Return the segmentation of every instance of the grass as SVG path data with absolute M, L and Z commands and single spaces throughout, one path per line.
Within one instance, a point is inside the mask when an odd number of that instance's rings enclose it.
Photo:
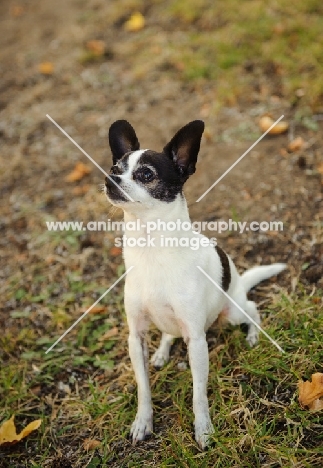
M 174 346 L 170 363 L 160 371 L 150 370 L 153 394 L 155 435 L 133 448 L 128 439 L 129 428 L 136 412 L 136 386 L 127 351 L 127 330 L 122 302 L 122 284 L 102 300 L 105 309 L 84 319 L 51 353 L 45 354 L 46 349 L 89 307 L 124 270 L 120 258 L 111 258 L 107 248 L 82 249 L 82 232 L 45 232 L 41 211 L 35 208 L 35 212 L 25 214 L 30 219 L 28 268 L 23 269 L 23 251 L 12 258 L 16 268 L 1 290 L 6 330 L 0 337 L 0 423 L 15 413 L 18 430 L 37 417 L 42 419 L 42 427 L 20 443 L 0 449 L 0 467 L 78 468 L 159 466 L 163 467 L 322 468 L 323 415 L 301 409 L 298 402 L 297 382 L 323 370 L 322 329 L 322 290 L 304 289 L 300 283 L 293 294 L 277 289 L 262 312 L 264 326 L 286 351 L 282 356 L 263 336 L 255 349 L 247 348 L 243 331 L 236 328 L 222 330 L 212 329 L 208 335 L 210 358 L 209 399 L 215 430 L 214 443 L 206 453 L 200 452 L 193 439 L 192 388 L 190 369 L 179 371 L 178 363 L 187 362 L 186 349 L 180 339 Z M 149 6 L 142 0 L 119 0 L 112 3 L 109 17 L 95 13 L 96 28 L 102 32 L 108 25 L 119 28 L 133 11 L 142 10 L 147 20 L 146 27 L 138 33 L 121 37 L 122 48 L 115 53 L 140 77 L 146 73 L 157 73 L 170 80 L 174 75 L 197 92 L 211 89 L 210 107 L 212 111 L 246 98 L 250 100 L 277 95 L 298 108 L 294 118 L 310 130 L 317 130 L 318 125 L 311 115 L 322 110 L 322 74 L 323 6 L 320 0 L 295 1 L 279 0 L 270 3 L 258 0 L 216 2 L 204 0 L 153 0 Z M 222 132 L 221 139 L 228 143 L 245 136 L 255 141 L 258 129 L 242 125 Z M 82 2 L 83 14 L 78 18 L 82 26 L 94 21 L 86 2 Z M 88 438 L 100 441 L 101 446 L 88 452 L 83 445 Z M 150 339 L 150 352 L 158 345 L 159 334 L 153 330 Z M 78 210 L 93 210 L 85 202 Z M 93 57 L 85 57 L 83 65 L 88 66 Z
M 156 0 L 150 4 L 147 15 L 148 19 L 146 28 L 131 37 L 128 53 L 123 50 L 123 56 L 132 61 L 133 68 L 138 71 L 138 78 L 149 71 L 168 71 L 187 82 L 199 85 L 212 82 L 215 86 L 214 103 L 216 110 L 224 104 L 234 104 L 241 99 L 256 99 L 257 94 L 268 98 L 272 95 L 286 98 L 290 103 L 301 107 L 310 106 L 312 112 L 321 112 L 323 108 L 323 86 L 321 78 L 323 71 L 323 51 L 321 46 L 323 39 L 323 8 L 321 0 L 297 0 L 292 3 L 287 0 L 277 0 L 269 4 L 262 0 L 229 0 L 225 2 L 216 2 L 209 0 L 170 0 L 163 2 Z M 112 24 L 117 24 L 134 11 L 147 12 L 147 5 L 142 0 L 122 0 L 115 5 L 109 18 Z M 158 21 L 149 22 L 149 17 L 158 18 Z
M 5 358 L 0 378 L 1 420 L 8 419 L 14 412 L 18 428 L 39 416 L 43 421 L 41 429 L 19 444 L 3 450 L 0 466 L 35 467 L 58 466 L 111 466 L 130 467 L 134 466 L 189 467 L 280 467 L 322 467 L 321 447 L 323 440 L 323 426 L 320 414 L 301 409 L 297 400 L 297 383 L 299 379 L 309 379 L 312 373 L 322 370 L 323 352 L 321 344 L 322 316 L 320 312 L 322 305 L 321 290 L 314 297 L 299 289 L 297 294 L 276 296 L 273 304 L 263 311 L 265 329 L 282 345 L 287 353 L 282 355 L 262 337 L 257 348 L 248 349 L 241 329 L 222 330 L 212 329 L 208 335 L 210 353 L 209 401 L 215 427 L 214 444 L 205 454 L 199 451 L 193 439 L 191 402 L 192 390 L 190 369 L 178 371 L 177 363 L 187 360 L 184 346 L 180 341 L 175 344 L 171 362 L 161 371 L 151 370 L 156 435 L 134 448 L 126 438 L 136 410 L 135 383 L 125 344 L 128 330 L 119 323 L 119 334 L 103 343 L 98 338 L 112 326 L 110 319 L 100 314 L 89 317 L 47 356 L 44 352 L 60 331 L 71 322 L 71 317 L 62 316 L 62 323 L 52 320 L 50 333 L 39 339 L 29 316 L 16 317 L 21 326 L 21 335 L 0 339 Z M 85 438 L 98 439 L 102 444 L 94 451 L 87 452 L 82 446 Z M 150 347 L 156 346 L 158 334 L 153 330 Z M 30 453 L 34 455 L 27 463 L 25 455 Z M 113 302 L 120 307 L 121 295 Z M 64 445 L 73 449 L 70 454 L 64 450 Z

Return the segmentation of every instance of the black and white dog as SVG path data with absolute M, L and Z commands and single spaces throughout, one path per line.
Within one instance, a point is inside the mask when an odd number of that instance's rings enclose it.
M 113 122 L 109 132 L 109 140 L 113 158 L 113 164 L 110 174 L 111 180 L 106 177 L 106 192 L 109 202 L 124 210 L 125 235 L 138 240 L 138 245 L 130 246 L 124 245 L 123 252 L 126 268 L 135 267 L 127 274 L 125 286 L 125 307 L 129 329 L 129 351 L 138 387 L 138 411 L 131 429 L 133 443 L 143 439 L 153 431 L 153 416 L 149 378 L 148 350 L 145 336 L 152 321 L 162 332 L 161 342 L 151 361 L 157 368 L 168 362 L 170 349 L 174 337 L 182 336 L 187 345 L 193 381 L 193 407 L 195 418 L 195 438 L 201 448 L 205 448 L 214 429 L 210 418 L 207 397 L 207 384 L 209 364 L 206 331 L 222 312 L 228 322 L 235 325 L 249 322 L 242 312 L 196 267 L 199 266 L 259 325 L 260 319 L 255 303 L 247 299 L 247 291 L 261 281 L 281 272 L 287 265 L 280 263 L 252 268 L 240 276 L 230 258 L 218 247 L 214 248 L 202 234 L 185 228 L 190 221 L 187 205 L 183 193 L 183 184 L 194 173 L 205 123 L 198 120 L 191 122 L 179 130 L 161 152 L 141 150 L 133 127 L 125 119 Z M 154 231 L 154 245 L 143 245 L 142 240 L 147 238 L 147 226 L 159 221 L 170 222 L 179 221 L 184 228 L 169 232 Z M 174 243 L 171 247 L 162 247 L 167 234 L 173 238 L 198 239 L 201 247 L 194 249 Z M 252 346 L 258 341 L 258 329 L 250 320 L 248 326 L 247 342 Z M 140 221 L 140 226 L 127 232 L 127 224 Z

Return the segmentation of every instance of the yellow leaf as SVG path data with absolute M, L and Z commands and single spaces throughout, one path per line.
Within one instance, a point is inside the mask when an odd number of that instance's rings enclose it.
M 92 314 L 97 314 L 101 313 L 106 312 L 106 307 L 104 306 L 96 306 L 92 308 L 89 313 Z
M 304 144 L 304 141 L 302 137 L 297 137 L 288 144 L 288 150 L 291 152 L 295 152 L 303 148 Z
M 74 170 L 64 179 L 68 182 L 73 182 L 81 180 L 84 176 L 90 173 L 92 169 L 88 166 L 81 162 L 80 162 L 75 165 Z
M 44 74 L 45 75 L 52 75 L 54 70 L 54 67 L 52 63 L 50 62 L 43 62 L 39 64 L 39 69 L 40 73 Z
M 10 444 L 14 444 L 18 442 L 29 435 L 33 431 L 39 428 L 41 424 L 41 419 L 36 420 L 30 423 L 18 434 L 16 432 L 16 428 L 14 422 L 14 414 L 9 420 L 4 422 L 0 428 L 0 445 Z
M 287 122 L 281 121 L 280 120 L 269 132 L 269 134 L 280 134 L 286 132 L 289 126 Z M 269 116 L 264 116 L 260 118 L 259 122 L 259 126 L 262 131 L 265 132 L 273 125 L 275 121 Z
M 101 443 L 101 442 L 97 440 L 93 439 L 85 439 L 83 442 L 83 447 L 86 451 L 93 450 L 102 444 Z
M 313 411 L 318 411 L 323 409 L 323 400 L 319 399 L 315 399 L 311 405 L 310 410 Z
M 132 14 L 130 18 L 125 22 L 124 27 L 125 30 L 131 32 L 135 32 L 141 30 L 145 25 L 145 19 L 143 15 L 139 12 L 137 12 Z
M 117 336 L 119 333 L 119 331 L 117 327 L 113 327 L 105 333 L 99 338 L 99 341 L 103 341 L 108 340 L 113 337 Z
M 319 400 L 323 395 L 323 373 L 316 373 L 312 375 L 312 382 L 308 381 L 305 382 L 301 381 L 298 383 L 299 393 L 299 402 L 302 407 L 307 406 L 311 410 L 318 410 L 323 409 L 323 401 Z

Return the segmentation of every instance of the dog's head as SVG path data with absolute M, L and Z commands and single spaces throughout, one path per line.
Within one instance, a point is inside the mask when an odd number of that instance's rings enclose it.
M 181 194 L 184 183 L 195 170 L 201 139 L 204 129 L 204 123 L 199 120 L 192 121 L 178 131 L 168 144 L 164 148 L 162 152 L 157 152 L 150 150 L 140 150 L 140 145 L 133 127 L 125 120 L 118 120 L 111 125 L 109 132 L 109 141 L 113 158 L 113 165 L 110 172 L 110 176 L 106 178 L 106 193 L 109 200 L 112 204 L 127 209 L 131 203 L 139 204 L 145 208 L 154 207 L 160 203 L 171 203 Z

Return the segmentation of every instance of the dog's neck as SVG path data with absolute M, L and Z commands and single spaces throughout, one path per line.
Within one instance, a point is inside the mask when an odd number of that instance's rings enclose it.
M 124 219 L 125 223 L 140 220 L 141 224 L 144 224 L 148 222 L 156 222 L 159 220 L 166 222 L 180 220 L 183 222 L 186 221 L 190 222 L 190 219 L 187 205 L 185 197 L 180 193 L 173 202 L 169 203 L 159 203 L 156 209 L 148 209 L 142 205 L 142 207 L 137 205 L 134 209 L 127 209 L 127 211 L 124 211 Z
M 186 222 L 190 222 L 190 219 L 187 205 L 184 195 L 179 194 L 173 202 L 169 203 L 159 203 L 156 209 L 147 209 L 147 207 L 135 205 L 131 210 L 124 211 L 125 233 L 126 236 L 138 238 L 141 237 L 147 237 L 148 232 L 147 227 L 148 223 L 155 223 L 158 225 L 159 220 L 167 225 L 168 222 L 177 222 L 179 219 L 181 223 Z M 155 238 L 158 246 L 160 237 L 167 235 L 167 229 L 162 228 L 158 228 L 152 232 L 152 236 Z M 171 232 L 172 237 L 181 237 L 181 230 Z M 128 222 L 136 226 L 135 228 L 127 229 Z M 185 234 L 188 235 L 187 231 Z

